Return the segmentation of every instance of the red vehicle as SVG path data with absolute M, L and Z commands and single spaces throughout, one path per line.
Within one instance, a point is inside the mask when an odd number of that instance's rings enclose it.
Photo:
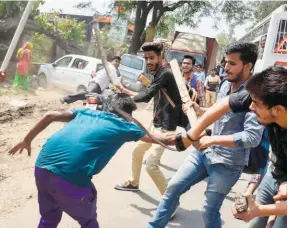
M 194 56 L 196 60 L 196 64 L 201 64 L 204 68 L 206 72 L 216 67 L 216 57 L 218 52 L 219 46 L 215 38 L 211 38 L 202 36 L 197 34 L 188 33 L 184 33 L 176 31 L 174 37 L 174 39 L 170 48 L 165 57 L 165 63 L 169 63 L 172 59 L 176 59 L 180 65 L 181 64 L 184 56 L 188 54 Z

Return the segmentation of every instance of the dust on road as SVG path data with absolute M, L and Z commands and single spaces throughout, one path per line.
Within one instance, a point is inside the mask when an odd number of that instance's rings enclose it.
M 0 198 L 0 219 L 4 218 L 12 213 L 16 213 L 29 200 L 36 196 L 36 191 L 35 186 L 24 183 L 31 183 L 31 179 L 33 179 L 33 171 L 35 158 L 44 142 L 49 136 L 63 125 L 62 123 L 56 123 L 51 125 L 36 138 L 32 144 L 32 159 L 27 157 L 26 150 L 23 154 L 15 156 L 9 156 L 7 152 L 10 148 L 20 142 L 27 133 L 30 128 L 35 125 L 36 121 L 40 119 L 47 111 L 71 109 L 80 105 L 81 107 L 81 102 L 77 103 L 72 106 L 67 105 L 63 105 L 59 102 L 59 98 L 63 96 L 63 92 L 55 90 L 38 90 L 34 92 L 23 93 L 25 92 L 5 91 L 5 94 L 1 88 L 1 93 L 5 95 L 0 96 L 0 181 L 0 187 L 1 191 Z M 18 107 L 10 104 L 16 104 L 18 103 L 26 103 L 26 105 Z

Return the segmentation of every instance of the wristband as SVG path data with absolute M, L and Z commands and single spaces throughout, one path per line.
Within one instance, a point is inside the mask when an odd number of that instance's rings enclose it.
M 188 133 L 187 131 L 186 134 L 186 135 L 188 139 L 192 142 L 196 141 L 192 139 Z
M 176 148 L 178 151 L 182 151 L 186 150 L 186 149 L 183 143 L 182 137 L 182 133 L 180 133 L 176 135 Z

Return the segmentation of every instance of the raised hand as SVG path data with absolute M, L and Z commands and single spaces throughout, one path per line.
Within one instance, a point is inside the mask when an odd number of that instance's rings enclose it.
M 13 155 L 17 153 L 19 150 L 20 155 L 22 153 L 24 149 L 26 149 L 28 153 L 28 156 L 31 156 L 31 142 L 30 142 L 23 140 L 23 141 L 19 143 L 8 151 L 9 156 L 10 155 Z

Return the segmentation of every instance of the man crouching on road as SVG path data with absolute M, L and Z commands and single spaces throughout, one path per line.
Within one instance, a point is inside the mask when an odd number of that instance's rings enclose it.
M 78 222 L 82 227 L 91 228 L 95 228 L 99 227 L 97 220 L 96 205 L 97 193 L 95 187 L 91 181 L 93 175 L 100 173 L 117 151 L 125 142 L 142 140 L 151 144 L 152 140 L 146 136 L 143 130 L 135 124 L 128 122 L 118 116 L 115 107 L 131 115 L 136 108 L 133 99 L 124 94 L 115 94 L 108 106 L 108 112 L 86 109 L 58 112 L 52 112 L 46 115 L 32 128 L 23 141 L 18 144 L 8 152 L 12 155 L 20 151 L 27 150 L 30 157 L 31 153 L 31 143 L 34 138 L 52 122 L 68 122 L 63 128 L 54 134 L 47 140 L 39 154 L 35 166 L 35 176 L 38 193 L 38 200 L 41 217 L 39 227 L 43 228 L 56 227 L 61 220 L 63 211 L 65 212 Z M 157 135 L 153 134 L 157 139 L 162 140 L 161 134 Z

